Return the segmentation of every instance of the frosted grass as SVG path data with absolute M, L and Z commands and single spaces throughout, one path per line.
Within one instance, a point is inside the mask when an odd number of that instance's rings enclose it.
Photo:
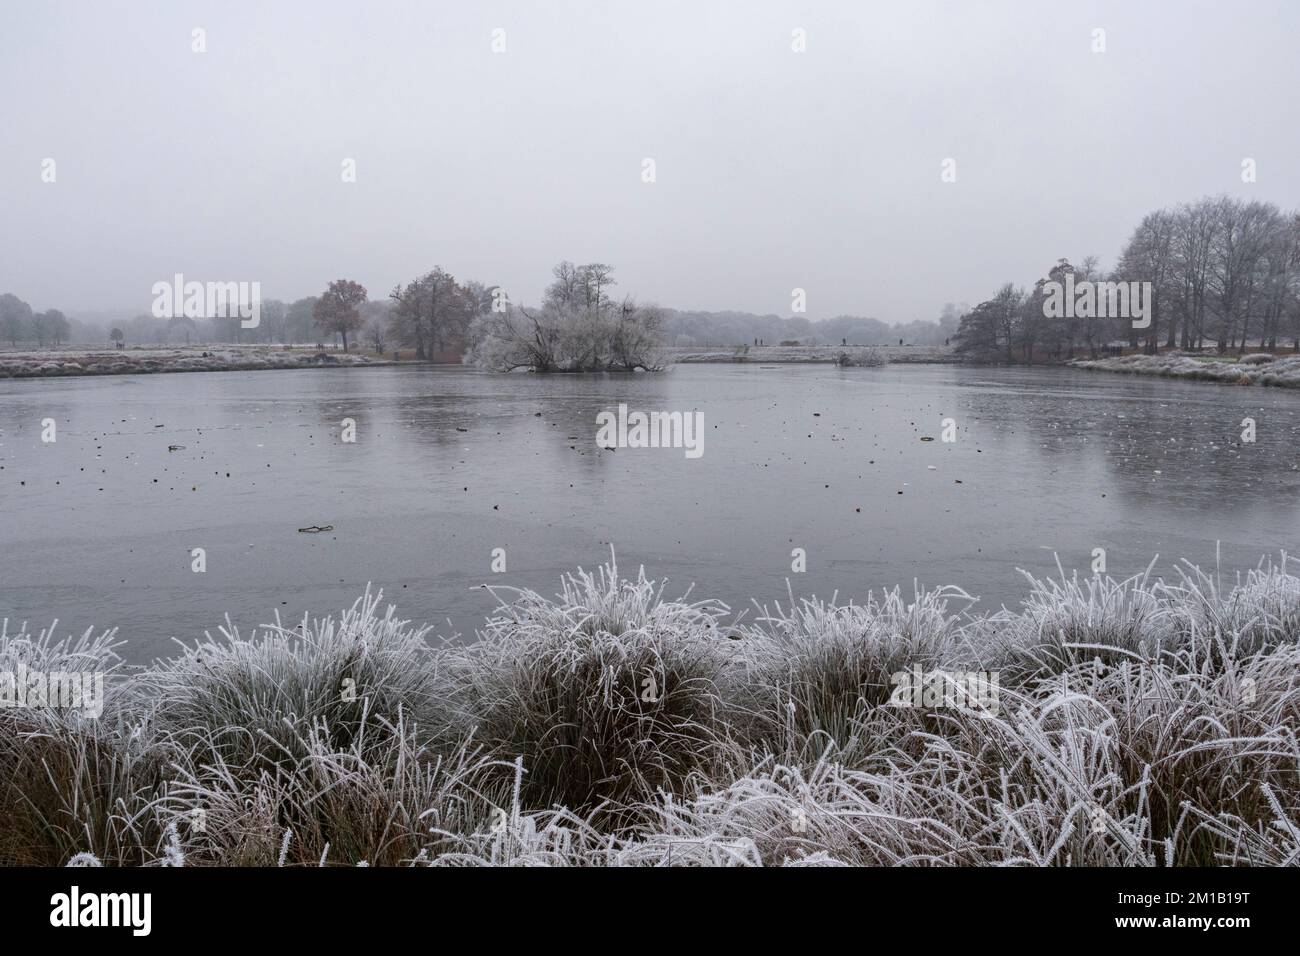
M 1134 355 L 1091 360 L 1077 360 L 1071 363 L 1074 367 L 1132 374 L 1147 375 L 1248 385 L 1254 384 L 1290 388 L 1300 388 L 1300 356 L 1277 357 L 1261 353 L 1244 356 L 1236 362 L 1197 359 L 1181 353 L 1165 353 L 1156 355 Z
M 499 606 L 474 645 L 441 646 L 369 592 L 342 615 L 240 631 L 232 625 L 135 674 L 121 667 L 113 631 L 67 639 L 0 625 L 0 668 L 104 669 L 110 691 L 102 719 L 37 707 L 0 709 L 0 860 L 7 864 L 200 865 L 1055 866 L 1294 865 L 1300 855 L 1300 583 L 1283 558 L 1229 579 L 1185 565 L 1178 579 L 1028 576 L 1021 606 L 979 615 L 959 588 L 884 594 L 855 605 L 807 599 L 764 610 L 740 625 L 716 602 L 671 599 L 642 571 L 628 579 L 613 565 L 564 577 L 558 596 L 498 588 Z M 1001 674 L 1000 708 L 890 706 L 890 677 L 914 667 L 990 670 Z

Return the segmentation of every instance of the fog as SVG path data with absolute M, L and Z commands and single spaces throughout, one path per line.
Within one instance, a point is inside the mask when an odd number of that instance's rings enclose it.
M 153 283 L 180 273 L 198 280 L 260 280 L 265 295 L 286 300 L 318 293 L 331 278 L 355 278 L 376 298 L 434 264 L 536 300 L 559 258 L 616 265 L 620 292 L 683 309 L 789 314 L 792 288 L 806 289 L 809 319 L 854 313 L 896 322 L 936 318 L 944 302 L 979 301 L 999 280 L 1032 281 L 1059 257 L 1098 254 L 1109 267 L 1143 211 L 1219 192 L 1296 207 L 1300 191 L 1292 171 L 1300 148 L 1294 46 L 1300 11 L 1294 4 L 1098 3 L 1049 12 L 1037 3 L 968 4 L 750 3 L 563 4 L 503 3 L 45 3 L 8 8 L 0 34 L 0 211 L 0 285 L 40 309 L 148 311 Z M 1242 183 L 1241 161 L 1256 160 L 1257 182 Z M 944 159 L 956 160 L 956 182 L 940 181 Z M 806 30 L 806 53 L 792 51 L 794 30 Z M 1095 28 L 1105 29 L 1105 53 L 1093 53 Z M 355 160 L 356 182 L 343 182 L 344 160 Z M 194 29 L 203 29 L 206 52 L 194 53 Z M 643 182 L 644 159 L 654 159 L 655 181 Z M 54 159 L 55 181 L 43 181 L 44 160 Z

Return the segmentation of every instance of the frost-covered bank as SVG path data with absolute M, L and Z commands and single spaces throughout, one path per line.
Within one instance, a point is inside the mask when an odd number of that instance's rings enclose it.
M 1073 367 L 1142 375 L 1150 375 L 1221 382 L 1230 384 L 1259 385 L 1293 388 L 1300 388 L 1300 356 L 1276 357 L 1265 354 L 1246 355 L 1236 362 L 1194 357 L 1176 352 L 1156 355 L 1135 355 L 1092 360 L 1080 360 L 1070 363 Z
M 174 349 L 162 348 L 87 350 L 68 349 L 27 352 L 0 352 L 0 378 L 133 374 L 335 367 L 391 364 L 383 360 L 363 355 L 311 349 L 288 350 L 281 347 L 188 347 Z
M 973 617 L 966 594 L 950 587 L 905 599 L 896 591 L 858 606 L 803 601 L 735 627 L 716 603 L 670 601 L 644 575 L 622 580 L 614 568 L 567 578 L 558 598 L 501 590 L 502 605 L 472 646 L 436 646 L 369 594 L 339 617 L 207 637 L 172 659 L 133 674 L 117 662 L 113 632 L 63 641 L 6 628 L 0 635 L 0 668 L 105 673 L 105 713 L 99 720 L 41 706 L 0 709 L 0 861 L 16 864 L 337 864 L 1169 865 L 1286 864 L 1300 857 L 1300 583 L 1282 561 L 1225 583 L 1188 567 L 1178 583 L 1098 578 L 1032 579 L 1020 610 Z M 993 676 L 993 698 L 973 701 L 951 691 L 958 675 Z
M 714 348 L 671 347 L 666 350 L 672 361 L 682 363 L 705 363 L 796 364 L 811 363 L 857 365 L 906 364 L 948 364 L 960 362 L 961 358 L 953 349 L 943 346 L 749 346 Z

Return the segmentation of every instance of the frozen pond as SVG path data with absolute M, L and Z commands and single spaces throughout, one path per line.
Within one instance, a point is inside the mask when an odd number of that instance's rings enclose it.
M 229 616 L 242 625 L 339 609 L 373 581 L 407 618 L 434 623 L 441 634 L 469 634 L 495 602 L 478 585 L 528 586 L 551 595 L 562 571 L 605 561 L 612 542 L 624 572 L 668 576 L 670 597 L 695 583 L 694 597 L 722 599 L 737 610 L 794 593 L 851 598 L 897 584 L 959 584 L 993 608 L 1024 593 L 1017 568 L 1050 573 L 1056 561 L 1088 573 L 1093 548 L 1105 548 L 1111 574 L 1133 574 L 1159 553 L 1158 571 L 1168 576 L 1179 557 L 1213 567 L 1218 540 L 1225 570 L 1252 566 L 1263 554 L 1296 547 L 1300 513 L 1300 393 L 1063 370 L 921 366 L 842 370 L 829 366 L 693 365 L 658 376 L 492 376 L 461 368 L 403 367 L 0 381 L 0 617 L 46 625 L 57 616 L 61 632 L 116 625 L 136 662 L 169 652 L 170 637 L 191 640 Z M 596 414 L 624 402 L 633 410 L 703 412 L 704 455 L 689 460 L 680 449 L 598 449 Z M 790 573 L 794 548 L 807 551 L 807 573 Z M 1257 421 L 1257 442 L 1239 441 L 1245 417 Z M 40 441 L 45 417 L 57 421 L 57 441 Z M 495 548 L 506 551 L 507 573 L 490 571 Z M 192 571 L 193 548 L 205 549 L 206 572 Z M 957 441 L 941 441 L 944 418 L 955 420 Z M 345 417 L 356 421 L 355 444 L 340 437 Z M 306 526 L 333 526 L 332 532 L 298 533 Z

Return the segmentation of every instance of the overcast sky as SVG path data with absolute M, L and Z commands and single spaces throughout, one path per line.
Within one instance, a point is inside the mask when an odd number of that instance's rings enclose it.
M 169 2 L 9 3 L 0 14 L 0 285 L 39 308 L 148 310 L 151 284 L 181 271 L 189 280 L 260 280 L 264 297 L 299 298 L 342 276 L 362 282 L 374 298 L 437 264 L 458 276 L 505 286 L 516 301 L 536 301 L 557 259 L 614 264 L 620 292 L 679 308 L 789 314 L 792 288 L 806 288 L 809 318 L 849 313 L 896 321 L 936 317 L 944 301 L 980 301 L 1002 281 L 1031 282 L 1061 256 L 1100 255 L 1108 266 L 1144 211 L 1218 191 L 1300 206 L 1300 2 L 1011 3 L 721 2 Z M 1256 159 L 1258 182 L 1241 183 L 1242 158 Z M 956 159 L 956 183 L 941 182 L 941 162 Z M 357 182 L 342 183 L 342 161 L 356 159 Z M 806 30 L 807 52 L 791 52 L 794 29 Z M 43 159 L 55 159 L 56 182 L 41 182 Z M 206 53 L 192 52 L 194 28 L 206 30 Z M 1105 29 L 1106 52 L 1092 53 L 1093 29 Z M 642 159 L 654 159 L 656 182 L 642 182 Z M 495 28 L 505 30 L 505 53 L 491 51 Z

